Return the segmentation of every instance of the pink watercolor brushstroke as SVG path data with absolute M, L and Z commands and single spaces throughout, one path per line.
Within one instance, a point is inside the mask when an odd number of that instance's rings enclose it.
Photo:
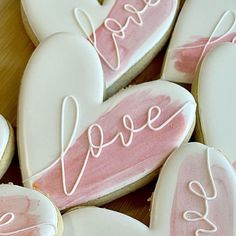
M 198 64 L 202 54 L 204 50 L 204 48 L 209 39 L 210 38 L 200 38 L 195 41 L 190 43 L 185 44 L 178 49 L 174 50 L 174 54 L 172 58 L 174 61 L 175 59 L 174 65 L 176 70 L 185 74 L 185 77 L 187 80 L 192 82 L 195 76 L 196 68 Z M 228 34 L 220 40 L 214 43 L 209 44 L 206 49 L 205 53 L 203 55 L 202 59 L 205 57 L 208 52 L 217 46 L 222 43 L 228 42 L 232 42 L 235 38 L 236 37 L 236 33 L 232 33 Z M 216 37 L 212 38 L 212 42 L 220 38 L 221 37 Z
M 140 27 L 131 22 L 128 27 L 125 31 L 125 39 L 117 39 L 118 46 L 119 46 L 121 62 L 121 66 L 119 71 L 114 71 L 109 68 L 106 63 L 102 60 L 104 75 L 106 81 L 115 81 L 119 73 L 124 70 L 131 58 L 134 54 L 145 42 L 152 34 L 159 27 L 164 23 L 173 10 L 176 0 L 161 0 L 157 6 L 149 7 L 145 13 L 141 16 L 144 24 Z M 96 31 L 97 43 L 97 47 L 109 62 L 113 65 L 117 64 L 116 59 L 115 49 L 114 45 L 111 32 L 107 30 L 103 23 Z M 142 9 L 145 5 L 143 0 L 117 0 L 107 18 L 114 18 L 123 26 L 130 15 L 131 14 L 124 10 L 124 5 L 129 4 L 133 5 L 137 10 Z M 138 17 L 133 14 L 132 16 L 138 21 Z
M 63 191 L 61 169 L 61 163 L 57 164 L 43 175 L 34 183 L 34 187 L 48 194 L 60 209 L 64 209 L 91 201 L 133 183 L 136 179 L 145 176 L 145 172 L 150 172 L 160 167 L 169 155 L 177 146 L 186 128 L 185 118 L 181 112 L 168 125 L 158 132 L 152 131 L 148 128 L 139 133 L 135 134 L 132 145 L 127 148 L 124 147 L 119 140 L 110 146 L 103 149 L 100 159 L 90 158 L 82 179 L 75 193 L 71 196 L 66 196 Z M 125 130 L 122 123 L 122 119 L 124 115 L 129 114 L 134 121 L 135 127 L 140 127 L 147 122 L 147 112 L 150 107 L 157 105 L 161 107 L 162 111 L 161 117 L 154 123 L 154 127 L 156 127 L 165 121 L 181 108 L 184 104 L 172 103 L 170 97 L 165 95 L 159 96 L 152 95 L 147 91 L 139 93 L 133 94 L 126 98 L 99 118 L 95 123 L 99 124 L 104 130 L 104 142 L 110 140 L 118 132 L 122 131 L 126 141 L 129 136 L 129 132 Z M 65 160 L 66 177 L 68 189 L 70 190 L 78 176 L 88 149 L 88 139 L 87 132 L 84 132 L 77 140 L 66 155 Z M 93 139 L 96 144 L 100 138 L 95 134 Z
M 0 236 L 1 234 L 2 233 L 7 233 L 30 227 L 39 224 L 39 220 L 40 216 L 34 214 L 31 212 L 34 212 L 38 207 L 39 202 L 35 200 L 32 200 L 25 196 L 1 196 L 0 199 L 0 217 L 5 214 L 10 212 L 14 214 L 15 216 L 15 220 L 10 223 L 4 226 L 0 226 Z M 22 236 L 37 236 L 39 235 L 39 231 L 38 227 L 33 229 L 29 230 L 19 233 L 13 235 Z M 8 220 L 10 219 L 6 219 L 6 221 Z M 5 222 L 0 222 L 3 223 Z
M 189 157 L 183 162 L 179 172 L 178 180 L 172 210 L 170 233 L 171 236 L 184 236 L 195 235 L 195 231 L 200 228 L 209 230 L 212 229 L 206 222 L 189 222 L 183 219 L 183 213 L 188 210 L 194 210 L 203 213 L 205 212 L 204 201 L 195 195 L 190 191 L 188 186 L 189 182 L 195 180 L 200 182 L 207 191 L 207 195 L 212 196 L 212 185 L 210 181 L 207 166 L 206 156 L 200 156 L 195 154 L 195 155 Z M 215 200 L 209 201 L 209 218 L 217 227 L 217 232 L 211 234 L 215 236 L 225 236 L 234 235 L 234 201 L 233 197 L 234 187 L 233 182 L 225 169 L 219 166 L 213 165 L 211 168 L 217 191 L 217 197 Z

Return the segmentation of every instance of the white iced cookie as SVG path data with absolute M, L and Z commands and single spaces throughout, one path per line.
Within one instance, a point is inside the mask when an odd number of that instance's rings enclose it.
M 36 191 L 21 187 L 13 185 L 8 185 L 2 184 L 0 187 L 0 236 L 11 236 L 16 235 L 29 236 L 33 235 L 42 236 L 62 236 L 63 223 L 60 213 L 50 201 L 50 200 L 40 193 Z
M 92 236 L 96 235 L 111 236 L 109 235 L 118 236 L 122 235 L 125 236 L 190 236 L 211 235 L 236 235 L 236 193 L 235 189 L 236 183 L 236 179 L 234 171 L 230 164 L 221 153 L 212 148 L 196 143 L 182 145 L 175 153 L 174 152 L 165 164 L 161 172 L 152 200 L 150 228 L 138 221 L 125 215 L 109 210 L 92 207 L 82 208 L 69 212 L 63 216 L 65 230 L 63 236 Z
M 67 32 L 75 33 L 87 38 L 94 47 L 99 55 L 102 63 L 106 87 L 109 95 L 113 93 L 126 85 L 143 70 L 160 50 L 168 38 L 170 32 L 178 9 L 179 0 L 107 0 L 101 5 L 98 0 L 61 0 L 59 3 L 58 0 L 42 0 L 38 1 L 26 0 L 21 0 L 25 24 L 30 36 L 36 41 L 41 41 L 54 33 Z
M 186 83 L 191 84 L 196 76 L 202 60 L 211 49 L 224 42 L 236 42 L 236 0 L 190 0 L 186 1 L 178 19 L 170 44 L 167 53 L 163 69 L 162 79 L 180 83 Z
M 172 152 L 191 136 L 195 123 L 195 114 L 196 104 L 191 94 L 180 86 L 164 81 L 156 81 L 135 86 L 122 91 L 106 101 L 103 101 L 104 91 L 104 83 L 102 69 L 98 55 L 90 43 L 82 37 L 77 35 L 64 33 L 53 36 L 40 45 L 33 55 L 25 71 L 20 95 L 19 108 L 19 151 L 24 184 L 38 189 L 51 197 L 60 209 L 67 209 L 78 205 L 91 204 L 101 204 L 119 197 L 144 185 L 156 176 L 158 170 Z M 71 47 L 72 43 L 75 47 Z
M 14 154 L 15 146 L 15 142 L 14 133 L 12 128 L 2 115 L 0 115 L 0 179 L 4 174 L 5 172 L 8 168 L 11 162 L 12 158 Z
M 198 111 L 199 115 L 196 134 L 198 140 L 208 145 L 216 147 L 226 154 L 227 157 L 236 169 L 236 157 L 235 140 L 236 126 L 235 122 L 236 118 L 236 107 L 233 105 L 236 99 L 235 90 L 236 82 L 235 78 L 236 72 L 235 62 L 236 58 L 236 45 L 230 43 L 226 43 L 214 49 L 204 60 L 200 69 L 198 79 L 193 87 L 193 91 L 198 103 Z

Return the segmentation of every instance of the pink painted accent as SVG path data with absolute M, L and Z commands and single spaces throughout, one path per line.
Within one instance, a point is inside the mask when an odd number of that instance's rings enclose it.
M 235 162 L 232 164 L 235 171 L 236 171 L 236 162 Z
M 184 73 L 187 80 L 191 81 L 194 79 L 196 68 L 202 53 L 206 44 L 209 39 L 210 38 L 200 38 L 195 41 L 190 43 L 185 44 L 178 49 L 174 50 L 174 53 L 173 58 L 175 61 L 175 69 L 180 72 Z M 232 33 L 227 35 L 217 42 L 212 44 L 208 46 L 203 58 L 205 57 L 207 53 L 221 43 L 228 42 L 232 42 L 235 37 L 236 37 L 236 33 Z M 213 37 L 212 41 L 217 40 L 217 37 Z M 198 45 L 200 46 L 196 48 L 192 48 L 190 47 L 194 47 L 198 46 Z M 186 49 L 183 48 L 186 47 Z
M 207 195 L 211 196 L 213 191 L 207 168 L 207 160 L 206 155 L 201 156 L 194 154 L 196 155 L 189 156 L 183 163 L 180 169 L 178 179 L 178 183 L 175 194 L 172 212 L 170 234 L 172 236 L 184 236 L 195 235 L 194 233 L 198 228 L 211 229 L 205 222 L 188 222 L 184 220 L 183 213 L 188 210 L 195 210 L 204 214 L 204 200 L 198 197 L 191 192 L 188 187 L 189 182 L 195 180 L 200 182 L 207 191 Z M 234 235 L 233 225 L 234 227 L 234 201 L 232 193 L 234 192 L 234 185 L 232 180 L 229 176 L 226 169 L 220 166 L 213 165 L 211 168 L 218 194 L 216 200 L 208 201 L 209 205 L 209 218 L 218 228 L 217 232 L 211 234 L 215 236 Z M 212 155 L 210 160 L 214 160 Z
M 146 12 L 142 14 L 142 18 L 144 23 L 142 26 L 138 26 L 131 22 L 125 32 L 125 39 L 117 39 L 121 57 L 121 67 L 119 72 L 125 69 L 129 61 L 136 51 L 136 50 L 140 48 L 156 29 L 161 26 L 171 13 L 173 10 L 174 4 L 177 0 L 160 0 L 160 2 L 157 6 L 149 7 Z M 97 47 L 101 52 L 107 59 L 111 64 L 116 64 L 116 54 L 111 32 L 107 30 L 103 23 L 96 31 L 97 41 Z M 115 19 L 122 25 L 124 25 L 127 19 L 131 14 L 124 10 L 124 5 L 129 4 L 133 5 L 137 10 L 142 9 L 145 5 L 143 0 L 117 0 L 107 18 L 111 18 Z M 112 70 L 103 62 L 102 64 L 106 81 L 114 81 L 119 78 L 117 78 L 118 72 Z M 136 14 L 132 16 L 138 21 Z
M 39 202 L 35 200 L 32 200 L 25 196 L 1 196 L 0 199 L 0 217 L 5 214 L 9 212 L 10 212 L 14 213 L 15 217 L 14 221 L 5 226 L 1 226 L 0 229 L 0 233 L 4 233 L 11 232 L 21 229 L 36 225 L 39 223 L 40 216 L 32 213 L 33 211 L 34 213 L 37 209 Z M 39 231 L 36 227 L 35 229 L 30 230 L 20 233 L 15 234 L 15 235 L 20 236 L 34 236 L 38 235 Z M 6 221 L 9 219 L 5 219 Z M 0 222 L 3 223 L 5 222 Z
M 183 137 L 183 133 L 186 128 L 185 117 L 180 113 L 164 128 L 157 132 L 151 130 L 147 128 L 141 132 L 134 135 L 134 139 L 130 147 L 126 148 L 122 146 L 120 140 L 103 150 L 99 159 L 90 158 L 82 179 L 75 193 L 71 196 L 67 196 L 63 193 L 61 170 L 61 164 L 59 163 L 46 173 L 34 183 L 34 187 L 50 195 L 56 204 L 60 209 L 64 209 L 93 200 L 120 189 L 134 182 L 160 167 L 169 155 L 179 144 Z M 95 122 L 103 128 L 104 132 L 104 142 L 110 140 L 117 132 L 122 131 L 126 140 L 128 139 L 130 133 L 122 127 L 122 119 L 125 114 L 129 114 L 134 121 L 135 127 L 140 127 L 146 123 L 148 109 L 152 106 L 157 105 L 162 109 L 162 114 L 159 120 L 152 125 L 156 127 L 164 122 L 183 106 L 184 104 L 172 103 L 169 97 L 165 95 L 159 96 L 153 96 L 150 92 L 146 91 L 130 95 L 114 107 L 110 109 L 101 117 Z M 81 135 L 65 157 L 65 165 L 67 176 L 67 184 L 69 191 L 76 180 L 79 173 L 88 149 L 88 140 L 87 131 Z M 94 131 L 94 144 L 99 140 L 99 137 Z

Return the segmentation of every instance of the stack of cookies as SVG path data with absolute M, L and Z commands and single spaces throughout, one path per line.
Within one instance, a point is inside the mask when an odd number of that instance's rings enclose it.
M 236 236 L 236 174 L 236 151 L 235 144 L 236 120 L 235 95 L 234 91 L 236 68 L 236 0 L 189 0 L 185 2 L 177 0 L 47 0 L 21 0 L 23 21 L 28 35 L 37 46 L 25 69 L 20 90 L 18 110 L 17 141 L 23 187 L 10 184 L 0 186 L 0 235 L 33 236 L 110 236 L 144 236 L 148 235 L 173 236 L 198 236 L 211 234 L 216 236 Z M 103 205 L 134 191 L 159 178 L 152 198 L 150 227 L 126 215 L 102 208 Z M 14 132 L 9 123 L 0 115 L 0 177 L 4 174 L 9 166 L 14 153 Z M 163 47 L 166 53 L 160 78 L 136 85 L 129 85 L 156 57 Z

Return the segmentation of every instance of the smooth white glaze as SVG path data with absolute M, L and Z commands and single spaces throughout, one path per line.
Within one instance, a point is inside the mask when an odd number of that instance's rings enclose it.
M 46 0 L 36 1 L 26 0 L 22 0 L 21 3 L 24 11 L 27 17 L 32 30 L 39 40 L 40 41 L 44 40 L 49 36 L 56 33 L 65 32 L 73 32 L 78 34 L 83 35 L 74 18 L 73 10 L 78 7 L 85 10 L 91 17 L 94 23 L 94 27 L 97 28 L 102 24 L 104 20 L 108 15 L 112 8 L 116 0 L 106 0 L 102 6 L 97 0 L 92 1 L 82 0 L 70 0 L 62 1 L 58 2 L 57 0 Z M 87 25 L 86 31 L 92 33 L 91 28 Z
M 3 156 L 9 140 L 10 132 L 9 127 L 7 122 L 1 114 L 0 117 L 0 160 L 1 160 Z
M 219 149 L 225 154 L 232 164 L 236 164 L 235 134 L 236 130 L 236 109 L 235 104 L 236 96 L 234 88 L 235 88 L 236 84 L 235 76 L 236 72 L 235 62 L 236 58 L 236 45 L 229 43 L 225 43 L 213 50 L 205 59 L 202 64 L 199 74 L 197 89 L 197 96 L 200 119 L 202 134 L 203 134 L 204 142 L 208 145 L 213 146 Z
M 179 83 L 192 83 L 192 80 L 188 80 L 188 75 L 180 71 L 175 68 L 175 59 L 173 58 L 175 50 L 178 49 L 184 48 L 184 45 L 190 43 L 194 42 L 199 39 L 220 37 L 227 34 L 236 32 L 235 16 L 232 14 L 225 16 L 223 15 L 228 11 L 233 11 L 234 14 L 236 14 L 236 2 L 233 0 L 187 0 L 182 9 L 176 24 L 167 53 L 165 62 L 163 68 L 162 79 L 171 81 Z M 188 62 L 185 62 L 186 67 L 188 67 Z

